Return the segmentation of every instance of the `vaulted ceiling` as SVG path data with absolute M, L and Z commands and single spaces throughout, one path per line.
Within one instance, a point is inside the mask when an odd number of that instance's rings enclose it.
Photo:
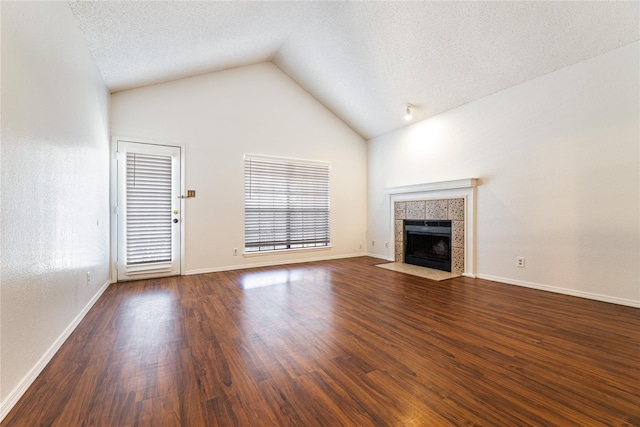
M 138 2 L 70 2 L 70 6 L 97 66 L 110 90 L 114 92 L 198 74 L 267 61 L 271 61 L 367 140 L 408 124 L 403 118 L 406 103 L 414 104 L 414 121 L 424 119 L 523 82 L 590 58 L 640 39 L 640 2 L 491 1 L 465 2 L 324 2 L 251 2 L 142 1 Z

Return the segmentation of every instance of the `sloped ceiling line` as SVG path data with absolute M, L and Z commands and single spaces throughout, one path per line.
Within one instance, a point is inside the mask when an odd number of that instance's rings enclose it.
M 403 112 L 407 101 L 415 105 L 413 121 L 422 120 L 485 96 L 609 51 L 640 39 L 640 2 L 454 2 L 188 2 L 141 1 L 137 2 L 69 2 L 70 7 L 106 84 L 114 92 L 199 74 L 267 61 L 271 61 L 367 140 L 406 125 Z

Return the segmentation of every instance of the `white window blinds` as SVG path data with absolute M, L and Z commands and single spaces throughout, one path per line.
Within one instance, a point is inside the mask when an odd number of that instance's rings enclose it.
M 172 253 L 171 227 L 172 189 L 172 156 L 166 156 L 135 153 L 127 153 L 126 162 L 126 216 L 126 257 L 128 266 L 147 263 L 170 262 Z
M 249 155 L 245 155 L 245 252 L 255 252 L 330 246 L 329 214 L 329 178 L 330 164 L 325 162 L 314 162 Z

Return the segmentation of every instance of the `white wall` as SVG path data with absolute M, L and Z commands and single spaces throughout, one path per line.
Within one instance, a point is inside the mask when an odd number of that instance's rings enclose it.
M 368 240 L 384 241 L 389 235 L 389 208 L 385 188 L 406 185 L 476 177 L 482 179 L 477 191 L 477 273 L 481 277 L 640 307 L 640 217 L 639 46 L 637 42 L 468 104 L 404 129 L 368 141 Z M 526 256 L 526 268 L 516 268 L 516 256 Z M 382 247 L 368 247 L 369 252 L 387 256 Z
M 116 93 L 111 98 L 111 131 L 113 135 L 148 139 L 171 144 L 184 144 L 186 153 L 186 188 L 196 190 L 197 198 L 185 200 L 186 254 L 186 274 L 250 266 L 362 254 L 366 228 L 366 142 L 270 62 L 264 63 Z M 331 162 L 331 249 L 246 257 L 242 256 L 244 237 L 243 200 L 244 194 L 243 153 L 259 154 L 327 161 Z M 233 256 L 233 248 L 238 248 L 239 256 Z
M 1 165 L 1 306 L 0 395 L 2 406 L 0 416 L 4 416 L 108 283 L 109 246 L 108 173 L 108 92 L 94 65 L 66 2 L 1 2 L 2 65 Z M 87 271 L 91 273 L 91 284 L 86 283 Z

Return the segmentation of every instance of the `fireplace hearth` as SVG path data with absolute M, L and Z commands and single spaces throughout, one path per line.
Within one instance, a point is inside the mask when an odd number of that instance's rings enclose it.
M 411 264 L 451 272 L 452 248 L 451 249 L 452 223 L 450 220 L 404 220 L 404 263 Z

